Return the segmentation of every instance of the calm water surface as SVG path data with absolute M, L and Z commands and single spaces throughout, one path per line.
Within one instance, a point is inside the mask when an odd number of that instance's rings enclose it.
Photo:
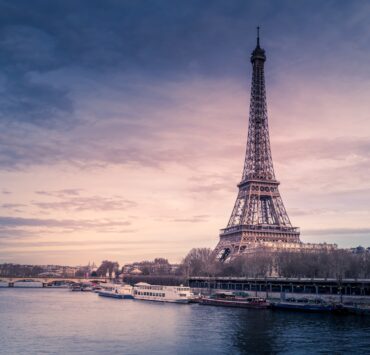
M 0 354 L 205 354 L 275 353 L 294 354 L 313 354 L 317 353 L 336 354 L 348 353 L 370 354 L 370 317 L 341 316 L 291 313 L 266 310 L 249 310 L 193 305 L 164 304 L 144 301 L 106 299 L 91 293 L 70 292 L 64 289 L 0 289 Z

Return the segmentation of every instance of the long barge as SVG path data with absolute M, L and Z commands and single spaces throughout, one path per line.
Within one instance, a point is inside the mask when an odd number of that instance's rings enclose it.
M 207 298 L 202 298 L 199 302 L 200 306 L 201 305 L 219 306 L 224 307 L 245 308 L 256 309 L 266 309 L 270 307 L 270 303 L 264 299 L 256 297 L 240 298 L 237 297 L 233 298 L 219 298 L 205 297 Z

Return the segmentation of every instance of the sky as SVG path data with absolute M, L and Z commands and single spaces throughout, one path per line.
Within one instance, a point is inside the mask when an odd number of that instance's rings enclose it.
M 293 225 L 301 228 L 301 241 L 337 243 L 339 247 L 370 246 L 370 13 L 369 1 L 338 1 L 156 0 L 54 0 L 0 0 L 0 262 L 81 265 L 107 259 L 125 263 L 162 257 L 178 263 L 192 247 L 216 247 L 220 229 L 226 227 L 236 197 L 243 166 L 247 134 L 251 73 L 250 54 L 256 43 L 256 25 L 261 26 L 261 46 L 266 50 L 267 60 L 265 66 L 271 144 L 276 176 L 281 183 L 280 192 Z

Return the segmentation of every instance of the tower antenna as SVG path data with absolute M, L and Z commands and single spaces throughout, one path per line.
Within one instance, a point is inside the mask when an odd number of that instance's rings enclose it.
M 259 36 L 260 32 L 260 28 L 261 27 L 257 26 L 257 45 L 259 48 L 260 44 L 260 37 Z

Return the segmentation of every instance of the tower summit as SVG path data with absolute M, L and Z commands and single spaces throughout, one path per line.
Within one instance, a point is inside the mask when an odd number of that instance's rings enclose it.
M 218 259 L 223 260 L 263 247 L 273 247 L 301 243 L 298 228 L 292 227 L 281 197 L 278 188 L 279 183 L 275 177 L 270 145 L 264 72 L 264 66 L 266 59 L 265 50 L 260 47 L 259 27 L 257 27 L 257 44 L 251 55 L 251 60 L 253 71 L 252 78 L 248 134 L 245 161 L 241 181 L 238 185 L 239 191 L 227 227 L 220 232 L 220 240 L 215 250 Z

